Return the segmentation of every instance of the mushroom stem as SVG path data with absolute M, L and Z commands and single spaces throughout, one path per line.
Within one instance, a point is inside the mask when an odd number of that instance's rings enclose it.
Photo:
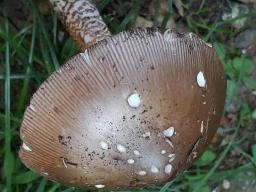
M 92 3 L 87 0 L 49 0 L 55 10 L 58 14 L 61 21 L 71 36 L 75 41 L 78 47 L 83 51 L 94 44 L 105 39 L 110 37 L 111 35 L 105 22 L 104 22 L 97 9 Z

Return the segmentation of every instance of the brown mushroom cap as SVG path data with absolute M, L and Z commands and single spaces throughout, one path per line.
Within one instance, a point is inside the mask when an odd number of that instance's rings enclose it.
M 187 34 L 180 34 L 168 29 L 164 34 L 156 30 L 148 29 L 138 29 L 121 33 L 91 47 L 84 52 L 74 57 L 45 81 L 34 95 L 29 106 L 26 110 L 21 129 L 21 137 L 23 141 L 23 145 L 20 150 L 20 157 L 25 165 L 31 169 L 52 180 L 68 185 L 80 187 L 91 187 L 115 189 L 120 188 L 135 188 L 157 183 L 163 183 L 191 165 L 200 154 L 205 150 L 217 129 L 223 110 L 226 88 L 226 81 L 221 64 L 216 55 L 215 50 L 191 33 Z

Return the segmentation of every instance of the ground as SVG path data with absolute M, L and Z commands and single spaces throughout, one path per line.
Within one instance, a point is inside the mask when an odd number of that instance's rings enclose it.
M 133 27 L 158 27 L 163 31 L 167 28 L 176 28 L 181 32 L 192 31 L 214 46 L 223 64 L 228 81 L 227 97 L 224 114 L 218 131 L 209 147 L 202 157 L 187 171 L 172 181 L 167 183 L 163 186 L 154 186 L 149 188 L 133 191 L 206 192 L 238 192 L 243 191 L 252 192 L 256 191 L 256 21 L 256 0 L 250 0 L 168 0 L 129 0 L 125 1 L 119 0 L 96 0 L 95 2 L 104 19 L 114 34 Z M 24 111 L 33 93 L 37 88 L 53 71 L 78 52 L 76 47 L 57 19 L 46 0 L 25 1 L 9 0 L 0 0 L 0 91 L 0 191 L 66 191 L 87 191 L 71 188 L 67 188 L 56 183 L 48 181 L 25 168 L 21 163 L 18 157 L 18 150 L 20 145 L 19 130 Z

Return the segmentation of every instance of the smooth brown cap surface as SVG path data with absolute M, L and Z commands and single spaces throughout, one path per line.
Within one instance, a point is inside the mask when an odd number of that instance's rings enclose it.
M 221 64 L 218 59 L 214 50 L 193 34 L 179 34 L 169 29 L 163 34 L 158 31 L 150 29 L 137 29 L 121 33 L 92 47 L 71 59 L 68 63 L 48 78 L 40 87 L 33 97 L 30 105 L 26 110 L 21 129 L 21 137 L 23 144 L 20 150 L 20 156 L 25 166 L 51 179 L 69 186 L 107 188 L 112 189 L 141 187 L 156 183 L 162 183 L 172 178 L 179 172 L 190 166 L 208 145 L 218 126 L 223 110 L 226 88 L 226 81 Z

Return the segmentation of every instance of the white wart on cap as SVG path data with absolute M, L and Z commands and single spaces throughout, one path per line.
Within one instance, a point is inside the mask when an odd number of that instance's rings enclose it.
M 127 100 L 128 100 L 128 103 L 130 107 L 135 108 L 139 107 L 141 103 L 141 101 L 140 97 L 138 93 L 134 93 L 130 95 Z
M 199 72 L 198 72 L 197 76 L 196 80 L 197 78 L 197 82 L 198 86 L 203 88 L 206 87 L 206 80 L 202 71 L 201 71 Z

